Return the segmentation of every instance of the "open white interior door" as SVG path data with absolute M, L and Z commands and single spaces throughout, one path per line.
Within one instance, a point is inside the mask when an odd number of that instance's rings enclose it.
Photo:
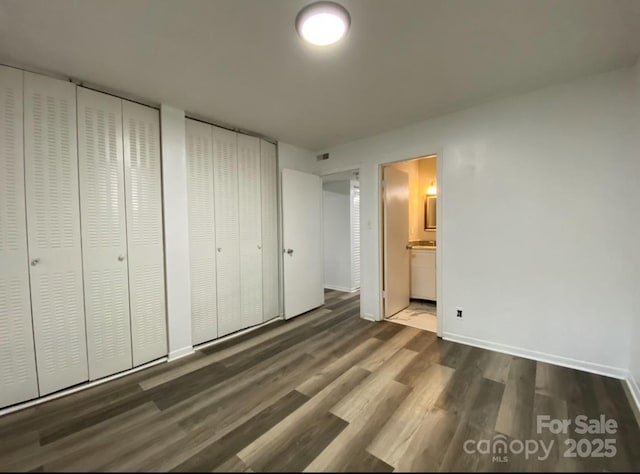
M 384 284 L 386 295 L 384 302 L 384 317 L 389 317 L 409 306 L 410 302 L 410 261 L 409 232 L 409 175 L 388 165 L 384 170 Z
M 282 174 L 282 182 L 284 285 L 284 315 L 287 320 L 324 304 L 323 273 L 322 210 L 322 182 L 319 176 L 288 169 L 283 169 Z

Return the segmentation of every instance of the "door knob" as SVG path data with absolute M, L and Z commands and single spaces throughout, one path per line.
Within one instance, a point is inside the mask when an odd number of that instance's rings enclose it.
M 222 249 L 223 248 L 219 247 L 217 248 L 217 252 L 219 252 L 220 253 Z
M 35 267 L 40 261 L 40 259 L 39 258 L 35 258 L 31 260 L 30 264 Z
M 121 255 L 118 256 L 118 261 L 122 262 L 123 261 L 125 260 L 125 256 L 121 254 Z
M 289 256 L 292 256 L 294 251 L 293 249 L 287 249 L 286 252 Z
M 257 247 L 257 249 L 261 249 L 262 248 L 261 245 L 258 244 Z

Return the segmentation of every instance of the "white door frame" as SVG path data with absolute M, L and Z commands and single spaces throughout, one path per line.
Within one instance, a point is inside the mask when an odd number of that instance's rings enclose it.
M 380 321 L 384 320 L 384 301 L 383 297 L 384 279 L 384 222 L 383 213 L 384 209 L 382 181 L 384 176 L 383 167 L 407 161 L 433 156 L 437 158 L 436 173 L 438 192 L 438 198 L 436 206 L 437 210 L 437 217 L 436 274 L 437 316 L 437 336 L 442 338 L 444 330 L 444 304 L 443 271 L 441 263 L 444 249 L 444 221 L 443 217 L 444 189 L 443 183 L 444 167 L 443 150 L 438 150 L 434 152 L 396 160 L 379 164 L 377 168 L 377 183 L 376 198 L 378 202 L 379 230 L 379 307 Z

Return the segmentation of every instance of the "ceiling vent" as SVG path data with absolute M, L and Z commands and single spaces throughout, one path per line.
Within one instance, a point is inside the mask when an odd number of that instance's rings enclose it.
M 321 161 L 328 160 L 329 158 L 329 153 L 325 153 L 317 155 L 317 161 Z

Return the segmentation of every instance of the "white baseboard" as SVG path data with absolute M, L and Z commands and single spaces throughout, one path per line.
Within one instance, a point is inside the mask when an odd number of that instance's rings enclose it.
M 210 347 L 235 338 L 270 324 L 276 321 L 285 319 L 280 315 L 273 318 L 265 322 L 259 324 L 236 332 L 211 341 L 205 342 L 195 346 L 194 349 L 195 351 Z
M 168 361 L 171 362 L 194 353 L 194 350 L 192 346 L 187 346 L 182 348 L 171 351 L 168 356 Z
M 634 415 L 635 415 L 639 425 L 640 425 L 640 387 L 637 381 L 630 374 L 626 379 L 627 387 L 633 401 L 635 402 L 636 410 L 634 410 Z
M 338 291 L 352 293 L 358 290 L 358 288 L 351 288 L 339 286 L 329 285 L 324 285 L 325 290 L 326 289 Z
M 372 315 L 373 314 L 365 313 L 361 313 L 361 318 L 366 320 L 374 322 L 378 322 L 379 320 Z
M 629 374 L 627 369 L 609 366 L 541 352 L 531 350 L 480 339 L 445 332 L 442 337 L 447 340 L 499 352 L 569 368 L 620 379 L 627 379 Z
M 58 392 L 5 408 L 0 410 L 0 417 L 23 409 L 42 404 L 46 402 L 60 398 L 89 388 L 109 382 L 140 371 L 153 366 L 163 363 L 167 361 L 167 357 L 163 357 L 161 358 L 131 369 L 109 376 L 89 382 L 75 386 L 71 388 L 62 390 Z

